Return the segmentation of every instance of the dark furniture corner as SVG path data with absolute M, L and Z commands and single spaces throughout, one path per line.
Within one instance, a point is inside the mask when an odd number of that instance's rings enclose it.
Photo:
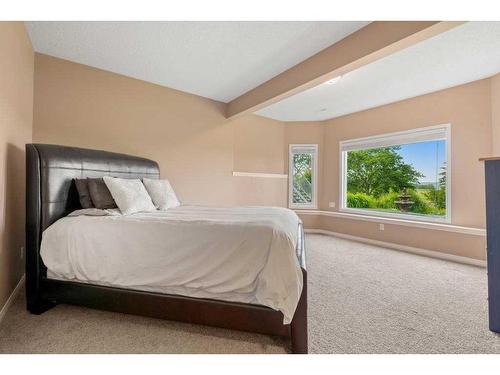
M 487 259 L 488 281 L 489 329 L 494 332 L 500 333 L 500 159 L 498 158 L 484 158 L 485 166 L 486 207 L 487 231 Z
M 159 178 L 159 167 L 155 161 L 133 156 L 102 151 L 55 145 L 26 144 L 26 287 L 27 309 L 34 314 L 40 314 L 59 303 L 74 304 L 93 308 L 165 319 L 279 336 L 290 337 L 292 353 L 306 354 L 308 350 L 307 311 L 307 273 L 305 267 L 305 254 L 302 234 L 300 242 L 301 246 L 298 255 L 303 275 L 304 285 L 301 297 L 291 324 L 284 326 L 282 313 L 264 306 L 154 293 L 82 283 L 47 279 L 47 271 L 40 256 L 40 248 L 42 232 L 58 219 L 81 207 L 74 182 L 75 178 L 97 178 L 105 175 L 126 178 Z

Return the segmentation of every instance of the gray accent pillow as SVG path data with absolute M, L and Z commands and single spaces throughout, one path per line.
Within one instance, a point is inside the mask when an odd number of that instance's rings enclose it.
M 99 209 L 105 209 L 118 208 L 110 192 L 103 179 L 104 178 L 88 178 L 88 188 L 90 193 L 91 199 L 95 207 Z
M 94 208 L 94 205 L 91 199 L 90 193 L 88 187 L 88 182 L 86 178 L 82 179 L 75 179 L 75 183 L 79 196 L 79 200 L 81 205 L 83 209 Z

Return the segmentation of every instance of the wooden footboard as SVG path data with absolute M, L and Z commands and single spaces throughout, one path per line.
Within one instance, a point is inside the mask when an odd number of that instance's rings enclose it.
M 307 308 L 308 307 L 307 300 L 307 271 L 302 267 L 303 279 L 303 287 L 301 296 L 291 324 L 291 331 L 290 329 L 291 341 L 292 353 L 297 354 L 308 354 L 308 324 L 307 317 L 308 319 Z
M 304 284 L 300 300 L 293 319 L 291 325 L 283 325 L 283 313 L 264 306 L 162 294 L 80 283 L 47 279 L 43 279 L 41 284 L 42 296 L 40 305 L 31 306 L 30 313 L 39 314 L 60 303 L 78 305 L 97 309 L 197 324 L 264 334 L 291 337 L 291 353 L 304 354 L 308 353 L 307 312 L 307 271 L 302 268 Z

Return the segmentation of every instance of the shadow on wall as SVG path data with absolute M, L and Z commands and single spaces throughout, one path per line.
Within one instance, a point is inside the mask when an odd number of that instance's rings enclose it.
M 4 166 L 4 196 L 2 197 L 4 202 L 3 219 L 4 225 L 1 229 L 2 233 L 2 242 L 0 252 L 0 290 L 0 305 L 1 307 L 24 273 L 24 259 L 21 255 L 21 247 L 25 247 L 25 150 L 13 144 L 7 143 L 6 156 Z

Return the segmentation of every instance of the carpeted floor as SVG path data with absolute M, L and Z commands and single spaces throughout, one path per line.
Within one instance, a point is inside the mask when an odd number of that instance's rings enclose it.
M 486 269 L 428 258 L 320 235 L 307 235 L 309 291 L 309 337 L 311 353 L 500 353 L 500 336 L 489 332 L 487 325 Z M 24 308 L 24 297 L 20 294 L 0 325 L 0 352 L 17 353 L 285 353 L 288 349 L 288 342 L 279 338 L 113 313 L 61 305 L 39 316 L 29 315 Z

